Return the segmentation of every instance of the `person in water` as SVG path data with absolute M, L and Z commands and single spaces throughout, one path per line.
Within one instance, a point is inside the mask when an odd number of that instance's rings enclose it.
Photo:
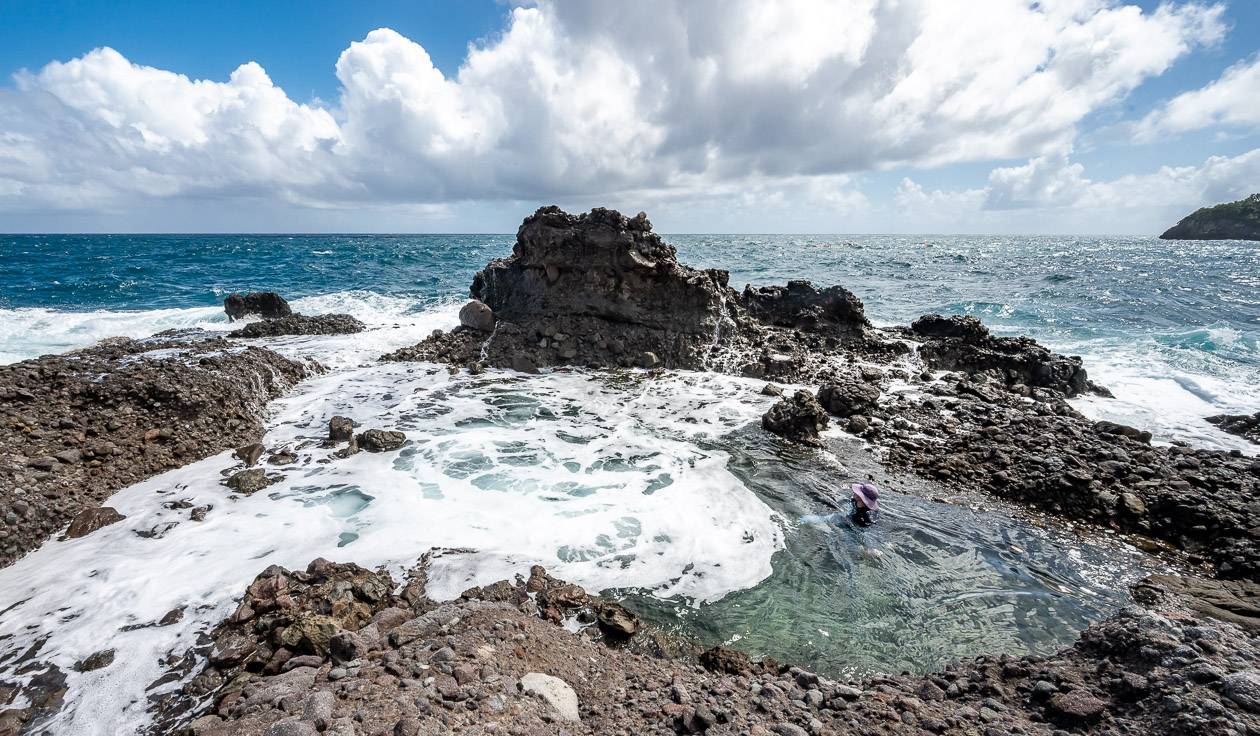
M 879 491 L 876 485 L 864 482 L 851 485 L 852 494 L 850 505 L 849 520 L 858 527 L 867 527 L 873 525 L 879 517 Z
M 822 515 L 813 515 L 801 517 L 800 522 L 849 528 L 856 537 L 857 542 L 867 556 L 877 557 L 882 554 L 870 545 L 863 535 L 857 533 L 858 528 L 870 527 L 876 523 L 880 515 L 879 490 L 876 484 L 869 482 L 851 484 L 851 495 L 848 511 Z

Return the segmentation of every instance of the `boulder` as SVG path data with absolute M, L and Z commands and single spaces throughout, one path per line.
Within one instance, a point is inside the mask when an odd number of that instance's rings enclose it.
M 228 478 L 225 485 L 231 489 L 244 495 L 250 495 L 280 480 L 280 478 L 267 476 L 266 471 L 260 468 L 254 468 L 237 472 Z
M 842 417 L 867 414 L 876 407 L 881 392 L 879 388 L 855 375 L 843 376 L 821 386 L 817 393 L 818 402 L 831 414 Z
M 224 308 L 231 321 L 249 316 L 257 316 L 267 319 L 275 319 L 289 316 L 294 313 L 285 299 L 275 292 L 250 292 L 248 293 L 232 293 L 224 299 Z
M 751 316 L 766 324 L 810 331 L 829 329 L 852 330 L 869 326 L 861 301 L 850 291 L 840 286 L 835 286 L 819 289 L 808 280 L 792 280 L 786 286 L 746 287 L 738 300 Z
M 333 416 L 329 422 L 329 432 L 328 439 L 333 442 L 347 442 L 353 439 L 355 423 L 350 418 L 342 416 Z
M 828 414 L 811 393 L 802 389 L 797 391 L 790 397 L 783 398 L 762 416 L 762 425 L 766 430 L 794 441 L 815 446 L 820 444 L 819 433 L 827 427 L 829 420 Z
M 370 452 L 386 452 L 401 448 L 407 441 L 406 435 L 402 432 L 378 429 L 370 429 L 355 436 L 355 441 L 360 449 Z
M 613 602 L 605 602 L 599 606 L 597 614 L 598 625 L 605 634 L 617 639 L 624 639 L 634 636 L 639 630 L 641 623 L 639 617 L 633 612 L 621 605 Z
M 577 695 L 573 688 L 559 678 L 541 673 L 532 672 L 523 676 L 519 681 L 520 687 L 523 692 L 535 694 L 541 697 L 553 707 L 561 719 L 572 722 L 580 721 Z
M 234 452 L 234 456 L 241 460 L 248 467 L 257 464 L 265 449 L 264 445 L 260 443 L 254 443 L 237 448 Z
M 475 299 L 470 301 L 462 307 L 459 313 L 459 319 L 462 326 L 474 330 L 482 332 L 491 332 L 495 325 L 495 315 L 493 310 L 483 302 Z
M 1102 719 L 1107 709 L 1107 704 L 1086 690 L 1077 689 L 1055 695 L 1050 700 L 1047 709 L 1052 719 L 1064 725 L 1074 726 L 1078 725 L 1083 726 L 1095 723 Z
M 127 518 L 112 507 L 99 507 L 86 509 L 78 513 L 73 519 L 65 535 L 69 539 L 81 538 L 99 529 Z

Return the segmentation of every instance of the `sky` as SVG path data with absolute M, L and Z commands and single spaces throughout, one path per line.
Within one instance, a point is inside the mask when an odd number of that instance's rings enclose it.
M 646 211 L 659 232 L 971 233 L 1155 235 L 1195 208 L 1260 192 L 1260 5 L 1255 0 L 1139 2 L 1115 0 L 550 0 L 524 4 L 481 0 L 389 2 L 44 2 L 0 0 L 0 232 L 510 232 L 540 204 Z

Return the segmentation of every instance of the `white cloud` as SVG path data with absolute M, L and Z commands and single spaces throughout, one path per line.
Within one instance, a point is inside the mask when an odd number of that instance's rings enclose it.
M 1212 156 L 1199 166 L 1163 167 L 1152 173 L 1127 175 L 1108 181 L 1095 181 L 1085 177 L 1085 166 L 1071 161 L 1067 153 L 1038 157 L 1021 166 L 997 168 L 990 173 L 988 186 L 980 189 L 934 191 L 928 192 L 909 178 L 903 179 L 895 198 L 899 206 L 930 214 L 968 217 L 986 211 L 995 212 L 1008 211 L 1093 210 L 1116 213 L 1128 209 L 1145 209 L 1165 212 L 1188 211 L 1206 202 L 1230 201 L 1242 198 L 1260 189 L 1260 152 L 1259 148 L 1234 157 Z
M 1227 69 L 1220 78 L 1200 89 L 1180 94 L 1147 116 L 1135 126 L 1135 135 L 1139 141 L 1153 141 L 1165 135 L 1218 126 L 1226 126 L 1252 129 L 1260 127 L 1260 53 Z
M 775 190 L 845 212 L 866 203 L 845 174 L 876 168 L 1030 157 L 1030 172 L 1018 167 L 991 185 L 990 197 L 1008 196 L 1007 206 L 1063 195 L 1075 183 L 1054 180 L 1054 171 L 1072 173 L 1053 157 L 1070 146 L 1082 119 L 1160 73 L 1195 46 L 1215 42 L 1223 32 L 1220 5 L 1167 4 L 1150 13 L 1112 0 L 900 0 L 730 0 L 582 2 L 553 1 L 512 9 L 505 32 L 471 50 L 455 76 L 444 76 L 421 46 L 385 28 L 344 50 L 335 66 L 341 97 L 329 107 L 294 102 L 252 61 L 239 67 L 226 83 L 191 79 L 173 72 L 133 64 L 109 48 L 17 76 L 15 88 L 0 93 L 0 211 L 125 208 L 138 200 L 182 197 L 267 199 L 323 207 L 481 200 L 709 196 L 714 192 L 772 202 Z

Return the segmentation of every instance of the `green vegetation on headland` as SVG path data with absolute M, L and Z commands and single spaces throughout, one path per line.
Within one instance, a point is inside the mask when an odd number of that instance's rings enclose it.
M 1260 240 L 1260 194 L 1254 194 L 1242 200 L 1199 209 L 1162 234 L 1160 238 L 1186 240 L 1191 239 L 1214 240 L 1230 239 L 1253 240 Z

